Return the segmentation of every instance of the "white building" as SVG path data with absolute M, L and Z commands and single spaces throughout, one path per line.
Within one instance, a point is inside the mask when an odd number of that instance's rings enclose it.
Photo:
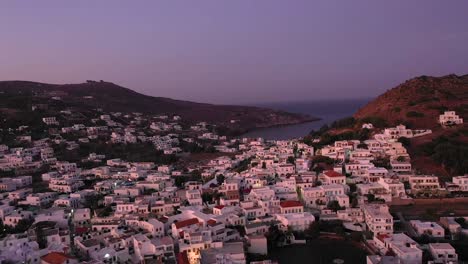
M 429 251 L 431 254 L 433 258 L 436 263 L 457 263 L 458 261 L 458 256 L 454 248 L 448 243 L 430 243 L 429 246 Z
M 456 186 L 455 190 L 464 192 L 468 192 L 468 175 L 463 175 L 465 176 L 456 176 L 452 178 L 452 183 L 450 184 L 456 185 Z
M 346 177 L 340 173 L 337 172 L 333 170 L 326 170 L 328 171 L 324 171 L 322 175 L 318 177 L 324 182 L 321 183 L 326 184 L 346 184 Z
M 395 254 L 399 261 L 398 263 L 407 264 L 418 264 L 422 263 L 422 255 L 423 251 L 419 248 L 417 243 L 409 237 L 403 233 L 399 233 L 397 234 L 380 236 L 379 239 L 375 239 L 376 242 L 382 241 L 383 243 L 378 246 L 383 246 L 387 251 L 390 250 Z
M 444 228 L 434 222 L 423 222 L 419 220 L 411 220 L 410 223 L 413 228 L 415 231 L 419 236 L 424 235 L 428 235 L 433 237 L 442 238 L 445 236 Z
M 461 124 L 463 123 L 463 119 L 453 111 L 445 111 L 444 114 L 440 115 L 439 118 L 439 123 L 444 126 L 456 125 Z
M 409 177 L 409 182 L 411 189 L 412 193 L 428 192 L 432 192 L 436 191 L 440 189 L 439 181 L 437 176 L 415 175 Z
M 368 204 L 362 207 L 364 213 L 365 219 L 366 224 L 369 230 L 373 232 L 374 235 L 379 234 L 393 234 L 393 218 L 389 211 L 389 207 L 384 204 Z
M 56 119 L 56 117 L 45 117 L 41 120 L 47 125 L 58 125 L 59 123 Z
M 303 231 L 308 228 L 311 223 L 315 221 L 315 218 L 311 213 L 307 212 L 303 212 L 301 213 L 279 214 L 276 215 L 276 219 L 280 222 L 280 228 L 287 231 L 288 227 L 293 229 L 291 230 L 299 231 Z

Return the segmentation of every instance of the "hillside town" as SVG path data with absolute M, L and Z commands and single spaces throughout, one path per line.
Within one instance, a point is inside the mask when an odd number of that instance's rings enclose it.
M 366 263 L 459 263 L 468 235 L 468 216 L 453 212 L 427 210 L 421 217 L 393 211 L 392 205 L 408 209 L 419 208 L 418 202 L 462 198 L 468 193 L 468 175 L 453 176 L 450 181 L 441 181 L 437 175 L 420 175 L 413 168 L 405 139 L 421 137 L 432 133 L 430 129 L 410 129 L 403 125 L 379 129 L 369 122 L 361 125 L 370 136 L 364 140 L 339 140 L 323 145 L 319 136 L 310 144 L 301 139 L 287 140 L 270 140 L 226 137 L 219 134 L 215 125 L 204 122 L 188 124 L 179 116 L 113 112 L 106 113 L 100 109 L 85 115 L 64 107 L 53 116 L 41 116 L 37 123 L 40 129 L 22 124 L 2 129 L 4 141 L 0 146 L 0 220 L 0 263 L 54 264 L 59 263 L 218 263 L 222 264 L 277 263 L 270 253 L 280 248 L 306 244 L 308 240 L 319 239 L 345 240 L 367 253 Z M 454 111 L 446 111 L 438 121 L 443 127 L 463 124 Z M 47 105 L 32 105 L 32 112 L 44 111 Z M 51 99 L 60 102 L 60 96 Z

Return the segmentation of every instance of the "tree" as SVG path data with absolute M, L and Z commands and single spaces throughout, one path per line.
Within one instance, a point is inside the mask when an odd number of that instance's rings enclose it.
M 277 247 L 277 245 L 285 241 L 285 236 L 284 232 L 280 230 L 277 226 L 278 225 L 271 224 L 266 235 L 267 240 L 269 245 L 269 248 L 273 249 L 273 248 Z
M 367 194 L 368 202 L 370 203 L 376 200 L 375 195 L 373 194 Z
M 188 181 L 187 177 L 185 176 L 176 176 L 174 180 L 175 182 L 176 187 L 181 188 L 183 187 L 184 183 Z
M 399 162 L 403 162 L 407 159 L 403 156 L 398 156 L 396 160 Z
M 287 159 L 287 162 L 291 164 L 295 164 L 295 158 L 293 156 L 289 156 Z
M 4 235 L 6 235 L 5 231 L 5 227 L 2 220 L 0 218 L 0 237 L 4 237 Z
M 353 196 L 352 198 L 351 196 L 351 207 L 353 208 L 357 208 L 358 206 L 358 201 L 357 197 Z
M 400 137 L 398 140 L 398 142 L 402 143 L 403 146 L 406 147 L 406 148 L 411 146 L 411 142 L 409 138 L 405 137 Z
M 339 204 L 339 202 L 335 200 L 336 201 L 330 201 L 327 206 L 327 208 L 334 211 L 335 212 L 342 209 L 342 208 Z
M 377 157 L 379 158 L 375 158 L 373 162 L 376 167 L 382 167 L 387 169 L 391 169 L 390 161 L 388 157 Z
M 462 228 L 465 228 L 467 224 L 465 218 L 461 217 L 458 217 L 454 219 L 456 223 L 457 222 Z
M 202 179 L 201 172 L 198 170 L 193 170 L 191 174 L 191 179 L 189 180 L 194 181 L 200 181 Z
M 27 231 L 34 221 L 34 219 L 30 218 L 25 218 L 27 219 L 22 219 L 18 221 L 17 225 L 13 228 L 10 229 L 12 230 L 8 233 L 22 233 L 26 231 Z
M 368 148 L 367 144 L 360 142 L 362 143 L 359 143 L 357 147 L 361 149 L 368 149 Z
M 106 217 L 110 216 L 113 211 L 111 206 L 109 205 L 105 207 L 101 210 L 100 209 L 97 215 L 100 217 Z
M 313 239 L 318 238 L 320 234 L 320 226 L 319 222 L 315 221 L 311 223 L 310 223 L 308 227 L 305 231 L 305 235 Z
M 222 174 L 219 175 L 218 174 L 216 178 L 218 185 L 222 185 L 220 184 L 224 183 L 225 179 L 225 176 Z
M 84 207 L 89 208 L 90 208 L 92 214 L 99 206 L 99 205 L 103 198 L 103 195 L 101 194 L 92 194 L 85 197 L 84 206 Z
M 208 192 L 203 192 L 201 196 L 202 197 L 202 201 L 205 203 L 209 203 L 213 201 L 213 197 L 214 197 L 212 193 Z

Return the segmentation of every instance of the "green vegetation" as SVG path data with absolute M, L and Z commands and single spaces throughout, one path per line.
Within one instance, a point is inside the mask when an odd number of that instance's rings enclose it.
M 350 128 L 354 127 L 356 123 L 356 119 L 353 117 L 347 117 L 334 121 L 329 127 L 327 124 L 323 125 L 320 129 L 316 131 L 312 130 L 309 134 L 313 136 L 320 136 L 333 129 Z
M 28 218 L 30 219 L 23 219 L 19 220 L 15 227 L 7 226 L 9 225 L 4 225 L 2 221 L 0 219 L 0 237 L 4 237 L 7 234 L 12 234 L 23 233 L 28 230 L 31 225 L 33 224 L 34 220 L 33 218 Z
M 196 170 L 193 170 L 190 175 L 185 175 L 175 176 L 174 178 L 176 187 L 181 188 L 183 187 L 186 182 L 190 181 L 194 181 L 201 182 L 202 180 L 201 174 L 200 171 Z
M 317 155 L 318 156 L 314 156 L 311 161 L 311 169 L 317 173 L 323 171 L 325 168 L 333 165 L 335 161 L 334 160 L 330 158 L 325 156 Z
M 385 200 L 384 199 L 376 198 L 374 194 L 367 194 L 366 196 L 368 200 L 369 203 L 376 202 L 383 202 L 384 204 Z
M 460 217 L 453 219 L 464 229 L 468 228 L 468 223 L 463 217 Z
M 411 146 L 411 142 L 409 138 L 405 137 L 400 137 L 397 141 L 401 143 L 402 143 L 402 145 L 406 148 L 410 147 Z
M 391 169 L 390 160 L 388 157 L 377 157 L 379 158 L 375 158 L 373 162 L 376 167 L 382 167 L 387 169 Z
M 407 112 L 406 117 L 411 118 L 419 118 L 424 117 L 424 113 L 422 113 L 414 111 L 409 111 L 411 112 Z
M 96 142 L 92 142 L 84 144 L 80 144 L 80 148 L 73 150 L 67 150 L 65 145 L 54 146 L 55 156 L 60 160 L 66 160 L 72 162 L 78 162 L 90 153 L 104 154 L 107 159 L 119 158 L 131 162 L 153 162 L 157 164 L 171 164 L 177 161 L 177 157 L 174 155 L 165 155 L 162 150 L 157 150 L 152 144 L 148 143 L 120 144 L 113 144 L 100 141 Z
M 434 93 L 434 89 L 428 88 L 430 87 L 422 86 L 418 88 L 417 91 L 418 93 L 428 95 L 428 94 L 432 94 Z
M 213 201 L 213 197 L 214 199 L 213 193 L 207 192 L 203 192 L 201 196 L 202 198 L 203 203 L 212 203 Z
M 249 165 L 250 164 L 252 159 L 250 158 L 243 160 L 237 164 L 238 165 L 234 168 L 234 172 L 235 171 L 239 173 L 248 169 Z
M 224 183 L 225 179 L 225 176 L 221 174 L 219 176 L 218 174 L 216 178 L 218 185 L 222 185 L 220 184 Z
M 182 150 L 183 152 L 196 153 L 204 153 L 208 152 L 212 153 L 214 149 L 215 148 L 210 145 L 205 145 L 207 146 L 194 142 L 189 142 L 185 141 L 180 138 L 179 141 L 179 146 Z
M 355 140 L 353 139 L 364 141 L 362 140 L 366 140 L 370 138 L 370 130 L 366 129 L 362 129 L 358 131 L 349 131 L 338 134 L 325 133 L 321 135 L 320 140 L 320 142 L 312 142 L 313 138 L 317 135 L 309 135 L 305 137 L 304 138 L 304 143 L 305 143 L 312 146 L 316 148 L 320 148 L 326 145 L 332 144 L 336 141 L 347 140 Z
M 91 210 L 91 214 L 93 214 L 95 210 L 96 210 L 99 208 L 103 208 L 103 206 L 101 204 L 103 200 L 104 196 L 101 194 L 92 194 L 85 197 L 84 206 L 85 208 L 89 208 Z
M 289 247 L 285 247 L 275 250 L 270 253 L 272 259 L 276 260 L 280 263 L 332 263 L 336 259 L 340 259 L 344 260 L 344 263 L 366 263 L 366 251 L 349 241 L 318 239 L 316 240 L 308 241 L 307 245 L 296 245 Z
M 404 156 L 398 156 L 396 160 L 399 162 L 403 162 L 407 160 L 406 159 Z
M 376 116 L 369 116 L 359 120 L 363 123 L 372 123 L 374 127 L 379 128 L 383 128 L 388 126 L 388 124 L 386 120 L 384 118 Z
M 417 150 L 424 154 L 431 157 L 434 161 L 444 166 L 451 174 L 462 175 L 468 173 L 468 146 L 461 141 L 456 139 L 452 139 L 442 136 L 441 136 L 428 143 L 423 145 Z
M 327 208 L 334 211 L 335 212 L 339 210 L 340 210 L 344 209 L 339 205 L 339 202 L 335 200 L 336 201 L 331 201 L 327 204 Z
M 347 117 L 335 121 L 331 124 L 330 128 L 346 128 L 353 127 L 356 123 L 356 119 L 353 117 Z
M 458 113 L 456 114 L 463 115 L 464 115 L 468 113 L 468 104 L 463 104 L 461 105 L 454 108 L 454 110 Z
M 436 110 L 441 114 L 442 114 L 449 109 L 448 108 L 448 107 L 440 105 L 430 105 L 426 108 Z

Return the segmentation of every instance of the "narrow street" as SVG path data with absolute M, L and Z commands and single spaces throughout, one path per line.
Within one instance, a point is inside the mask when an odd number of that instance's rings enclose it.
M 417 235 L 416 233 L 410 224 L 409 221 L 406 220 L 401 212 L 396 213 L 396 214 L 401 222 L 402 225 L 404 229 L 406 234 L 411 237 L 417 237 Z

